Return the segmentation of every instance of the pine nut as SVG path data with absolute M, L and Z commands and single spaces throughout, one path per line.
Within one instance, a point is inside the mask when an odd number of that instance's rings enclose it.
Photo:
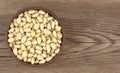
M 16 54 L 18 53 L 16 48 L 14 49 L 13 50 L 14 55 L 18 55 Z
M 10 38 L 9 37 L 8 42 L 14 42 L 14 38 Z
M 50 45 L 52 49 L 56 49 L 57 47 L 55 43 L 51 43 Z
M 22 56 L 23 57 L 27 57 L 27 51 L 23 51 Z

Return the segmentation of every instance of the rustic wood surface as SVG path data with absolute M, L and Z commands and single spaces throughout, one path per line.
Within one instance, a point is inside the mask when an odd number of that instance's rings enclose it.
M 0 0 L 0 73 L 120 73 L 120 0 Z M 40 67 L 32 67 L 24 65 L 20 63 L 14 58 L 13 58 L 8 49 L 5 41 L 6 31 L 9 22 L 11 17 L 17 12 L 22 9 L 27 7 L 31 7 L 32 6 L 40 6 L 48 9 L 55 13 L 60 19 L 63 25 L 65 32 L 66 38 L 63 50 L 60 54 L 55 60 L 55 61 L 47 65 Z

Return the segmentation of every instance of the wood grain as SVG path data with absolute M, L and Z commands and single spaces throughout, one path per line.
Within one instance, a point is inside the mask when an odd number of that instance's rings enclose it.
M 26 0 L 0 0 L 0 51 L 0 73 L 21 73 L 22 70 L 22 73 L 58 73 L 120 73 L 120 0 L 44 0 L 30 0 L 32 1 Z M 7 48 L 5 39 L 6 33 L 6 29 L 9 24 L 10 18 L 17 12 L 22 9 L 27 7 L 31 7 L 32 6 L 40 6 L 48 9 L 55 13 L 60 19 L 63 25 L 65 32 L 65 34 L 66 38 L 64 47 L 62 51 L 59 56 L 55 59 L 55 61 L 45 66 L 39 67 L 32 67 L 26 66 L 20 63 L 14 59 L 10 53 L 8 48 Z

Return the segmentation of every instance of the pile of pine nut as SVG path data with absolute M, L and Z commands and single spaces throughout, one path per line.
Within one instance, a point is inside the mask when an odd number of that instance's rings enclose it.
M 48 13 L 42 10 L 29 10 L 19 14 L 13 21 L 10 25 L 10 27 L 8 31 L 8 39 L 9 45 L 12 50 L 14 54 L 18 59 L 31 64 L 43 64 L 47 62 L 52 60 L 59 52 L 61 47 L 62 41 L 63 36 L 61 27 L 56 19 Z

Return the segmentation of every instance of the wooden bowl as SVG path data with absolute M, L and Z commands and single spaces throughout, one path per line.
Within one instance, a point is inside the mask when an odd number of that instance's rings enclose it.
M 47 63 L 52 63 L 55 59 L 60 53 L 63 47 L 64 41 L 65 37 L 64 39 L 64 34 L 63 27 L 61 23 L 59 18 L 52 12 L 50 10 L 37 6 L 33 6 L 35 7 L 31 7 L 25 8 L 19 11 L 12 17 L 8 26 L 7 27 L 7 31 L 6 36 L 7 46 L 11 53 L 14 57 L 16 60 L 17 58 L 17 62 L 18 61 L 25 65 L 34 66 L 41 66 L 49 64 Z M 19 14 L 24 12 L 28 10 L 42 10 L 46 12 L 51 16 L 52 16 L 58 21 L 60 26 L 61 26 L 62 30 L 63 31 L 61 31 L 63 35 L 62 39 L 62 43 L 60 47 L 60 52 L 59 53 L 55 55 L 55 58 L 54 56 L 52 60 L 47 62 L 43 64 L 32 64 L 28 62 L 24 62 L 23 60 L 19 60 L 13 53 L 12 49 L 9 45 L 8 40 L 8 30 L 10 29 L 10 25 L 13 21 L 14 19 L 18 17 Z

